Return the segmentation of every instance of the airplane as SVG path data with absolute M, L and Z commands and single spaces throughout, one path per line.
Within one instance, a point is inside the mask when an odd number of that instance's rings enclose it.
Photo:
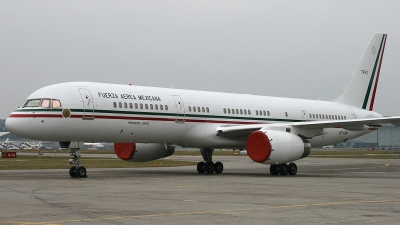
M 101 143 L 84 143 L 83 146 L 88 148 L 99 149 L 97 148 L 102 148 L 107 147 Z
M 309 155 L 312 147 L 320 147 L 340 143 L 363 135 L 378 129 L 382 124 L 389 123 L 400 126 L 400 116 L 384 117 L 373 109 L 387 35 L 375 32 L 343 91 L 337 99 L 328 101 L 287 98 L 166 88 L 87 82 L 70 82 L 56 84 L 44 87 L 32 93 L 21 107 L 12 112 L 6 120 L 6 129 L 15 135 L 36 140 L 47 140 L 59 142 L 62 148 L 69 148 L 73 157 L 69 175 L 73 177 L 86 177 L 86 169 L 80 161 L 79 149 L 82 142 L 113 142 L 116 155 L 123 160 L 135 162 L 156 160 L 173 154 L 177 145 L 190 148 L 199 148 L 204 161 L 197 163 L 197 173 L 222 173 L 224 168 L 221 162 L 213 162 L 213 149 L 246 149 L 248 155 L 254 162 L 270 165 L 270 175 L 296 175 L 298 166 L 293 162 Z
M 2 147 L 2 149 L 9 150 L 17 150 L 20 148 L 14 144 L 12 140 L 11 142 L 8 137 L 1 145 Z

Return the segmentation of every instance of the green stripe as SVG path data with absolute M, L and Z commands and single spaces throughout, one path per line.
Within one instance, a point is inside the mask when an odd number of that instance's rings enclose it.
M 372 86 L 375 75 L 376 70 L 378 63 L 379 57 L 380 59 L 380 55 L 382 48 L 383 42 L 386 35 L 383 35 L 383 38 L 382 38 L 379 50 L 375 63 L 372 74 L 367 91 L 362 108 L 365 109 L 366 109 L 370 94 L 370 93 Z
M 215 119 L 236 120 L 240 120 L 263 121 L 286 122 L 302 122 L 302 120 L 285 119 L 271 118 L 263 118 L 245 117 L 239 116 L 241 117 L 225 116 L 210 115 L 194 114 L 186 114 L 184 117 L 181 113 L 179 116 L 187 118 L 200 119 Z M 161 116 L 176 117 L 178 113 L 172 113 L 150 112 L 127 111 L 108 110 L 94 110 L 95 113 L 101 113 L 125 115 L 131 115 L 154 116 Z M 57 109 L 17 109 L 16 112 L 27 112 L 31 111 L 38 112 L 36 111 L 47 112 L 57 112 L 57 111 L 61 112 L 63 110 Z M 84 109 L 69 109 L 73 112 L 84 112 Z

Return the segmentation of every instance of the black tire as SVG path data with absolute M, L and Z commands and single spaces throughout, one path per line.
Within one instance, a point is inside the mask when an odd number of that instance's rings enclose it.
M 289 174 L 292 175 L 296 175 L 297 173 L 297 165 L 295 163 L 291 163 L 288 165 L 289 169 Z
M 78 167 L 77 166 L 76 173 L 76 177 L 86 177 L 86 168 L 82 166 Z
M 283 164 L 279 165 L 279 174 L 282 175 L 288 175 L 289 171 L 288 165 L 286 164 Z
M 205 165 L 205 169 L 206 173 L 214 173 L 215 169 L 215 164 L 212 162 L 207 162 Z
M 74 177 L 72 178 L 76 177 L 76 166 L 74 166 L 69 169 L 69 173 L 70 177 Z
M 214 166 L 215 166 L 214 171 L 215 169 L 215 173 L 222 173 L 223 171 L 223 164 L 220 162 L 216 162 Z
M 205 173 L 206 169 L 205 171 L 205 163 L 203 162 L 199 162 L 197 165 L 197 169 L 198 173 Z
M 279 174 L 278 167 L 277 165 L 270 165 L 270 174 L 273 175 L 278 175 Z

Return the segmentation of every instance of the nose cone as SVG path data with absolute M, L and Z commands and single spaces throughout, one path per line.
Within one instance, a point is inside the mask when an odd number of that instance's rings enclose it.
M 15 135 L 22 137 L 26 137 L 27 133 L 28 133 L 30 125 L 30 121 L 29 117 L 25 117 L 27 116 L 23 114 L 11 114 L 6 120 L 5 124 L 7 131 L 8 131 Z

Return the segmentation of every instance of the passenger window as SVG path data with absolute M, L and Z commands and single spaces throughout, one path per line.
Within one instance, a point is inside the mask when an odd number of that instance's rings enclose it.
M 288 117 L 288 113 L 286 111 L 285 113 L 286 117 Z
M 236 114 L 239 114 L 239 110 L 237 108 L 236 110 Z
M 135 103 L 135 109 L 138 109 L 138 105 L 139 104 Z
M 197 107 L 198 112 L 201 112 L 200 107 Z
M 130 108 L 132 109 L 133 108 L 133 104 L 131 103 L 129 103 Z
M 153 106 L 154 105 L 150 104 L 150 109 L 153 110 Z
M 52 108 L 57 108 L 61 107 L 61 103 L 60 100 L 53 99 L 52 102 Z
M 191 106 L 189 106 L 188 109 L 189 112 L 191 112 Z
M 158 110 L 158 106 L 159 105 L 155 104 L 155 110 Z
M 243 112 L 241 108 L 240 110 L 240 114 L 243 115 Z
M 251 111 L 249 109 L 248 111 L 248 115 L 251 115 Z
M 247 110 L 243 110 L 245 115 L 247 115 Z
M 168 111 L 168 105 L 165 105 L 165 110 Z
M 119 102 L 119 108 L 122 108 L 122 104 L 123 103 Z
M 205 112 L 205 108 L 203 106 L 202 108 L 202 112 L 204 113 Z
M 235 110 L 233 108 L 232 110 L 232 114 L 235 114 Z
M 43 99 L 41 104 L 41 108 L 42 107 L 50 108 L 50 99 Z
M 266 111 L 264 109 L 263 114 L 265 117 L 266 115 Z
M 115 102 L 113 102 L 114 109 L 115 108 L 117 107 L 117 103 Z
M 193 107 L 193 112 L 196 112 L 196 107 Z
M 257 116 L 258 114 L 258 110 L 255 110 L 256 114 Z
M 270 116 L 270 112 L 268 111 L 267 110 L 267 115 Z
M 160 105 L 160 110 L 163 110 L 163 105 Z
M 143 105 L 144 104 L 140 103 L 140 109 L 143 109 Z
M 206 112 L 209 113 L 209 109 L 210 108 L 206 107 Z
M 148 107 L 148 104 L 145 104 L 145 108 L 147 111 Z
M 225 115 L 226 113 L 226 108 L 223 108 L 223 111 Z
M 127 108 L 127 103 L 124 103 L 124 108 Z
M 229 107 L 228 110 L 228 114 L 231 114 L 231 111 Z

